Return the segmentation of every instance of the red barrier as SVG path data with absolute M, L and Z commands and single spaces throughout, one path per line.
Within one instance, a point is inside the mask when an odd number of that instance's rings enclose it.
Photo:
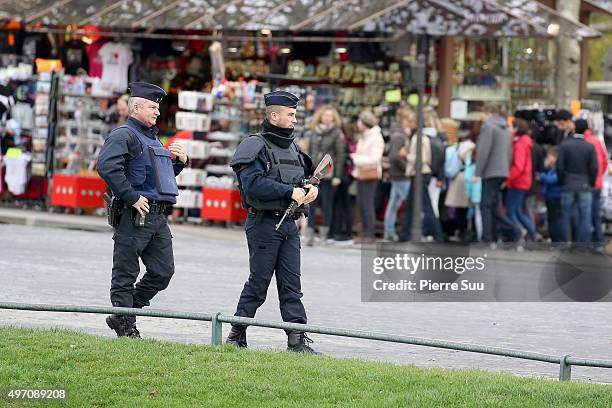
M 226 221 L 236 222 L 245 220 L 247 216 L 247 212 L 242 208 L 240 194 L 239 190 L 231 189 L 221 189 L 203 188 L 202 204 L 201 213 L 201 218 L 205 220 Z
M 106 190 L 106 184 L 101 178 L 89 177 L 84 177 L 73 175 L 54 174 L 52 181 L 51 205 L 55 206 L 73 208 L 104 208 L 103 194 Z

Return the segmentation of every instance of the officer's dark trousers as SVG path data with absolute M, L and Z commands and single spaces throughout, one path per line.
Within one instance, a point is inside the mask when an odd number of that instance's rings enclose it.
M 113 306 L 141 308 L 149 305 L 149 301 L 160 291 L 167 287 L 174 272 L 174 265 L 172 245 L 172 238 L 165 215 L 147 214 L 145 226 L 141 227 L 135 227 L 129 209 L 124 208 L 120 223 L 116 229 L 113 237 L 114 243 L 113 264 L 110 295 Z M 139 256 L 146 268 L 146 272 L 139 282 L 135 284 L 140 271 Z
M 263 216 L 258 223 L 255 215 L 249 214 L 245 227 L 249 252 L 250 275 L 242 290 L 235 315 L 245 317 L 254 317 L 257 310 L 265 301 L 269 285 L 275 272 L 282 321 L 307 324 L 306 312 L 301 301 L 302 295 L 300 277 L 300 245 L 299 234 L 296 224 L 292 219 L 286 219 L 277 232 L 274 225 L 279 221 L 279 217 Z

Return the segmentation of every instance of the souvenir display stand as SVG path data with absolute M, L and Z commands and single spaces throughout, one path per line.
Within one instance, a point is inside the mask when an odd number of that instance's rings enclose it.
M 106 186 L 95 170 L 95 166 L 99 152 L 110 129 L 101 114 L 101 103 L 109 97 L 93 93 L 97 80 L 83 75 L 62 75 L 60 72 L 57 89 L 57 93 L 53 96 L 56 101 L 56 112 L 55 131 L 52 147 L 53 175 L 51 181 L 50 205 L 79 212 L 85 209 L 95 209 L 104 208 L 103 194 L 106 190 Z

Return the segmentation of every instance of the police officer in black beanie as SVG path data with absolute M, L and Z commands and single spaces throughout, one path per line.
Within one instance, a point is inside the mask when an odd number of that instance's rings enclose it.
M 305 309 L 301 301 L 300 262 L 300 238 L 295 219 L 308 211 L 306 205 L 317 198 L 318 188 L 309 185 L 301 187 L 302 180 L 310 176 L 312 169 L 312 160 L 294 144 L 293 132 L 296 121 L 296 109 L 300 98 L 286 91 L 275 91 L 265 95 L 266 116 L 260 133 L 252 135 L 241 142 L 236 151 L 230 165 L 237 174 L 243 205 L 249 212 L 245 227 L 249 251 L 250 275 L 242 291 L 235 315 L 253 318 L 258 308 L 264 303 L 272 277 L 275 273 L 282 321 L 307 324 Z M 316 353 L 309 345 L 311 341 L 304 332 L 288 331 L 288 351 Z M 242 348 L 247 348 L 246 326 L 233 325 L 226 342 Z M 288 217 L 277 231 L 275 227 L 292 200 L 300 204 L 293 219 Z
M 159 103 L 166 94 L 163 89 L 156 85 L 142 82 L 129 83 L 128 122 L 112 131 L 104 143 L 98 159 L 97 170 L 115 196 L 123 202 L 120 221 L 115 228 L 113 238 L 114 242 L 113 263 L 110 294 L 112 306 L 141 308 L 149 305 L 149 301 L 160 291 L 167 287 L 174 272 L 172 238 L 165 213 L 176 201 L 178 190 L 175 178 L 187 164 L 188 158 L 181 144 L 172 144 L 167 151 L 157 138 L 158 130 L 155 125 L 159 113 Z M 135 316 L 110 315 L 106 320 L 107 324 L 120 337 L 140 338 Z M 143 261 L 147 271 L 139 282 L 135 283 L 140 271 L 139 258 Z M 171 153 L 176 156 L 173 160 Z

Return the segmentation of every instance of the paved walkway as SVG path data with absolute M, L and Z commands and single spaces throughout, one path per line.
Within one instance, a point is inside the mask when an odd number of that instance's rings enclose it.
M 534 351 L 559 355 L 612 359 L 612 306 L 607 303 L 361 303 L 360 249 L 316 246 L 302 248 L 302 273 L 304 302 L 312 324 L 391 333 Z M 0 236 L 3 242 L 0 248 L 0 300 L 16 302 L 95 305 L 108 305 L 108 290 L 112 248 L 111 234 L 102 217 L 72 216 L 15 210 L 0 209 L 0 221 L 22 225 L 0 225 Z M 173 229 L 177 272 L 168 289 L 159 294 L 153 301 L 155 308 L 188 311 L 233 313 L 238 296 L 248 273 L 248 258 L 243 232 L 235 229 L 174 225 Z M 329 355 L 415 364 L 422 367 L 474 368 L 509 372 L 527 376 L 558 377 L 558 366 L 514 359 L 412 346 L 326 336 L 314 334 L 315 348 Z M 101 315 L 31 312 L 0 310 L 0 324 L 43 327 L 61 326 L 101 335 L 111 335 Z M 145 336 L 193 343 L 210 343 L 210 324 L 168 319 L 139 318 L 139 327 Z M 256 348 L 284 348 L 285 337 L 282 331 L 251 327 L 249 331 L 249 344 Z M 612 370 L 574 367 L 572 378 L 612 383 Z M 256 317 L 279 321 L 278 300 L 273 282 L 266 302 Z M 538 255 L 500 252 L 510 266 L 524 271 L 532 261 L 515 259 Z M 41 225 L 63 226 L 71 229 L 45 228 Z

